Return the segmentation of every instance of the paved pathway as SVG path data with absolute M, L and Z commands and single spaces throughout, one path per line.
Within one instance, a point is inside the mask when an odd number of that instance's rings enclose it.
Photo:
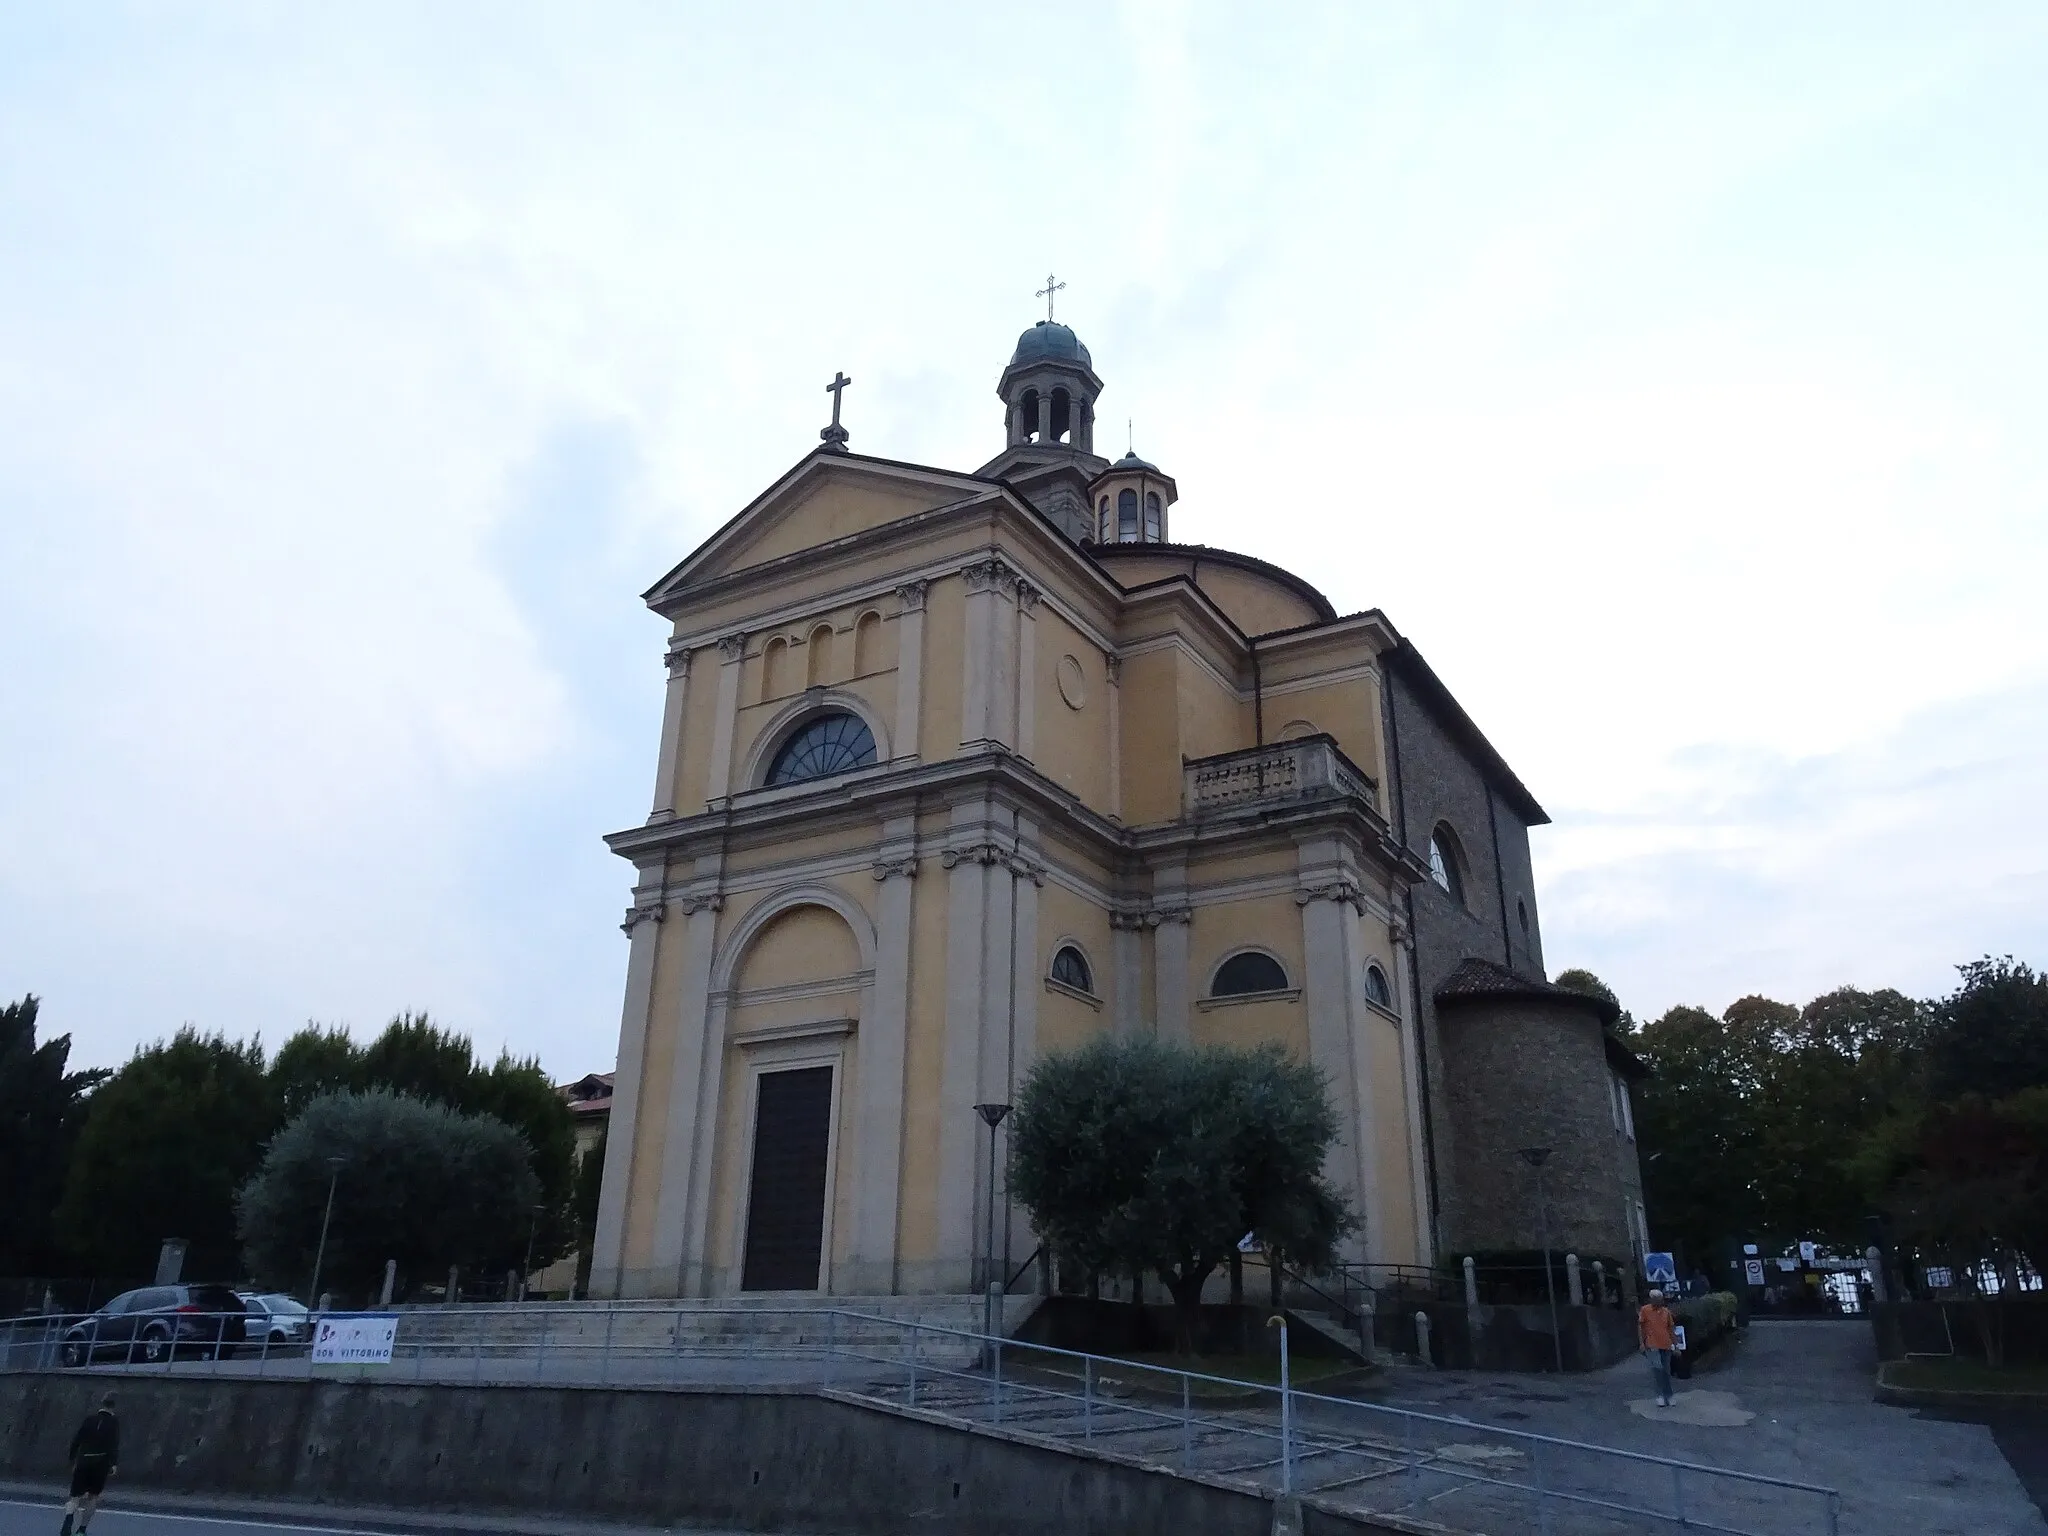
M 1481 1421 L 1830 1485 L 1843 1491 L 1842 1536 L 2045 1536 L 2048 1526 L 1989 1427 L 1876 1404 L 1871 1397 L 1876 1361 L 1871 1331 L 1851 1321 L 1769 1321 L 1751 1325 L 1726 1366 L 1677 1385 L 1679 1390 L 1728 1394 L 1755 1417 L 1739 1427 L 1685 1423 L 1694 1415 L 1643 1416 L 1630 1405 L 1652 1395 L 1646 1366 L 1634 1357 L 1605 1372 L 1569 1377 L 1402 1371 L 1376 1397 L 1390 1404 L 1459 1413 Z M 2023 1425 L 2006 1433 L 2017 1447 L 2028 1439 Z

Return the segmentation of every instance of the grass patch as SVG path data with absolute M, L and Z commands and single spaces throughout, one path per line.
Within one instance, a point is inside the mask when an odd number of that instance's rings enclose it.
M 2020 1364 L 1994 1368 L 1981 1361 L 1964 1358 L 1892 1361 L 1885 1368 L 1885 1381 L 1894 1387 L 1964 1392 L 2048 1394 L 2048 1365 Z

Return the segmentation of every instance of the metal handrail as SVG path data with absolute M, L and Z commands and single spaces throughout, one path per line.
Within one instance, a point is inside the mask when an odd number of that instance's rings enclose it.
M 1830 1536 L 1837 1530 L 1839 1493 L 1822 1485 L 1427 1412 L 1008 1339 L 1001 1335 L 845 1307 L 679 1305 L 671 1302 L 511 1303 L 490 1310 L 500 1319 L 538 1318 L 539 1337 L 486 1338 L 488 1315 L 472 1307 L 397 1313 L 401 1343 L 393 1355 L 422 1380 L 433 1356 L 436 1377 L 472 1381 L 493 1380 L 577 1381 L 578 1362 L 601 1383 L 681 1380 L 690 1355 L 832 1362 L 810 1386 L 888 1404 L 888 1384 L 908 1369 L 910 1407 L 951 1416 L 969 1427 L 1015 1420 L 1025 1402 L 1077 1404 L 1084 1439 L 1178 1428 L 1184 1470 L 1191 1470 L 1195 1437 L 1240 1436 L 1255 1458 L 1204 1474 L 1237 1477 L 1329 1457 L 1396 1468 L 1411 1479 L 1453 1477 L 1457 1487 L 1427 1495 L 1435 1517 L 1447 1512 L 1437 1500 L 1470 1485 L 1533 1495 L 1542 1511 L 1557 1503 L 1609 1510 L 1684 1527 L 1754 1536 L 1684 1506 L 1683 1477 L 1720 1479 L 1821 1498 Z M 1542 1452 L 1593 1457 L 1595 1466 L 1661 1467 L 1672 1474 L 1677 1511 L 1622 1502 L 1636 1494 L 1619 1474 L 1573 1488 L 1543 1475 Z M 1466 1436 L 1476 1432 L 1527 1452 L 1532 1481 L 1439 1457 L 1421 1432 L 1442 1429 Z M 0 1369 L 15 1370 L 18 1348 L 34 1354 L 33 1371 L 57 1369 L 64 1332 L 52 1317 L 9 1321 L 0 1337 Z M 730 1325 L 795 1317 L 816 1326 L 783 1348 L 758 1334 L 683 1343 L 686 1321 Z M 266 1331 L 245 1350 L 262 1355 L 255 1374 L 269 1374 L 287 1357 L 313 1372 L 307 1344 L 274 1350 Z M 1221 1413 L 1198 1407 L 1196 1387 L 1252 1395 L 1259 1409 Z M 1154 1405 L 1104 1392 L 1104 1382 L 1138 1377 L 1162 1389 Z M 204 1361 L 179 1361 L 183 1343 L 156 1362 L 101 1369 L 157 1371 L 204 1369 Z M 932 1382 L 971 1382 L 975 1400 L 965 1407 L 936 1400 Z M 211 1359 L 212 1373 L 246 1373 L 246 1363 L 227 1365 L 202 1330 L 188 1346 Z M 1329 1426 L 1347 1421 L 1398 1428 L 1400 1443 Z M 1332 1479 L 1305 1490 L 1310 1494 L 1367 1483 L 1386 1474 Z M 876 1366 L 881 1375 L 848 1385 L 844 1362 Z M 1033 1359 L 1052 1363 L 1052 1382 L 1016 1370 Z M 187 1314 L 201 1324 L 246 1314 Z M 1302 1425 L 1304 1408 L 1316 1410 L 1325 1423 Z M 952 1353 L 927 1347 L 932 1339 L 956 1342 Z M 630 1318 L 667 1327 L 621 1328 Z M 570 1329 L 567 1320 L 580 1314 L 589 1324 Z
M 1040 1242 L 1004 1283 L 1003 1290 L 1005 1295 L 1009 1294 L 1019 1278 L 1029 1272 L 1044 1251 L 1044 1243 Z

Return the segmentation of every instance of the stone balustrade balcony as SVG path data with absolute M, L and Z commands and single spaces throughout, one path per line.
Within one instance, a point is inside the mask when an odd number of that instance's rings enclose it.
M 1183 762 L 1183 818 L 1193 819 L 1246 810 L 1279 809 L 1314 800 L 1346 797 L 1358 800 L 1377 817 L 1380 813 L 1377 784 L 1339 750 L 1333 737 L 1323 734 Z

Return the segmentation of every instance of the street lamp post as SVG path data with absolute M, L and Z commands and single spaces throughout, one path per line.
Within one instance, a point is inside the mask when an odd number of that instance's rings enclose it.
M 348 1159 L 339 1155 L 328 1157 L 325 1161 L 330 1170 L 330 1179 L 312 1279 L 310 1301 L 317 1309 L 319 1305 L 320 1281 L 339 1172 Z
M 533 1265 L 532 1257 L 537 1235 L 537 1226 L 539 1217 L 547 1208 L 542 1204 L 535 1204 L 530 1209 L 529 1239 L 520 1281 L 520 1300 L 526 1300 L 528 1278 L 531 1274 Z
M 1004 1103 L 983 1103 L 974 1107 L 989 1129 L 989 1154 L 986 1195 L 986 1254 L 983 1290 L 986 1295 L 997 1282 L 994 1215 L 995 1205 L 996 1141 L 997 1127 L 1011 1111 L 1011 1105 Z M 985 1335 L 993 1336 L 995 1325 L 992 1300 L 985 1305 Z
M 1563 1370 L 1560 1334 L 1547 1224 L 1547 1201 L 1542 1170 L 1552 1151 L 1547 1147 L 1527 1147 L 1520 1150 L 1518 1155 L 1534 1169 L 1536 1175 L 1539 1211 L 1539 1233 L 1543 1252 L 1546 1289 L 1550 1315 L 1555 1368 L 1561 1375 Z

